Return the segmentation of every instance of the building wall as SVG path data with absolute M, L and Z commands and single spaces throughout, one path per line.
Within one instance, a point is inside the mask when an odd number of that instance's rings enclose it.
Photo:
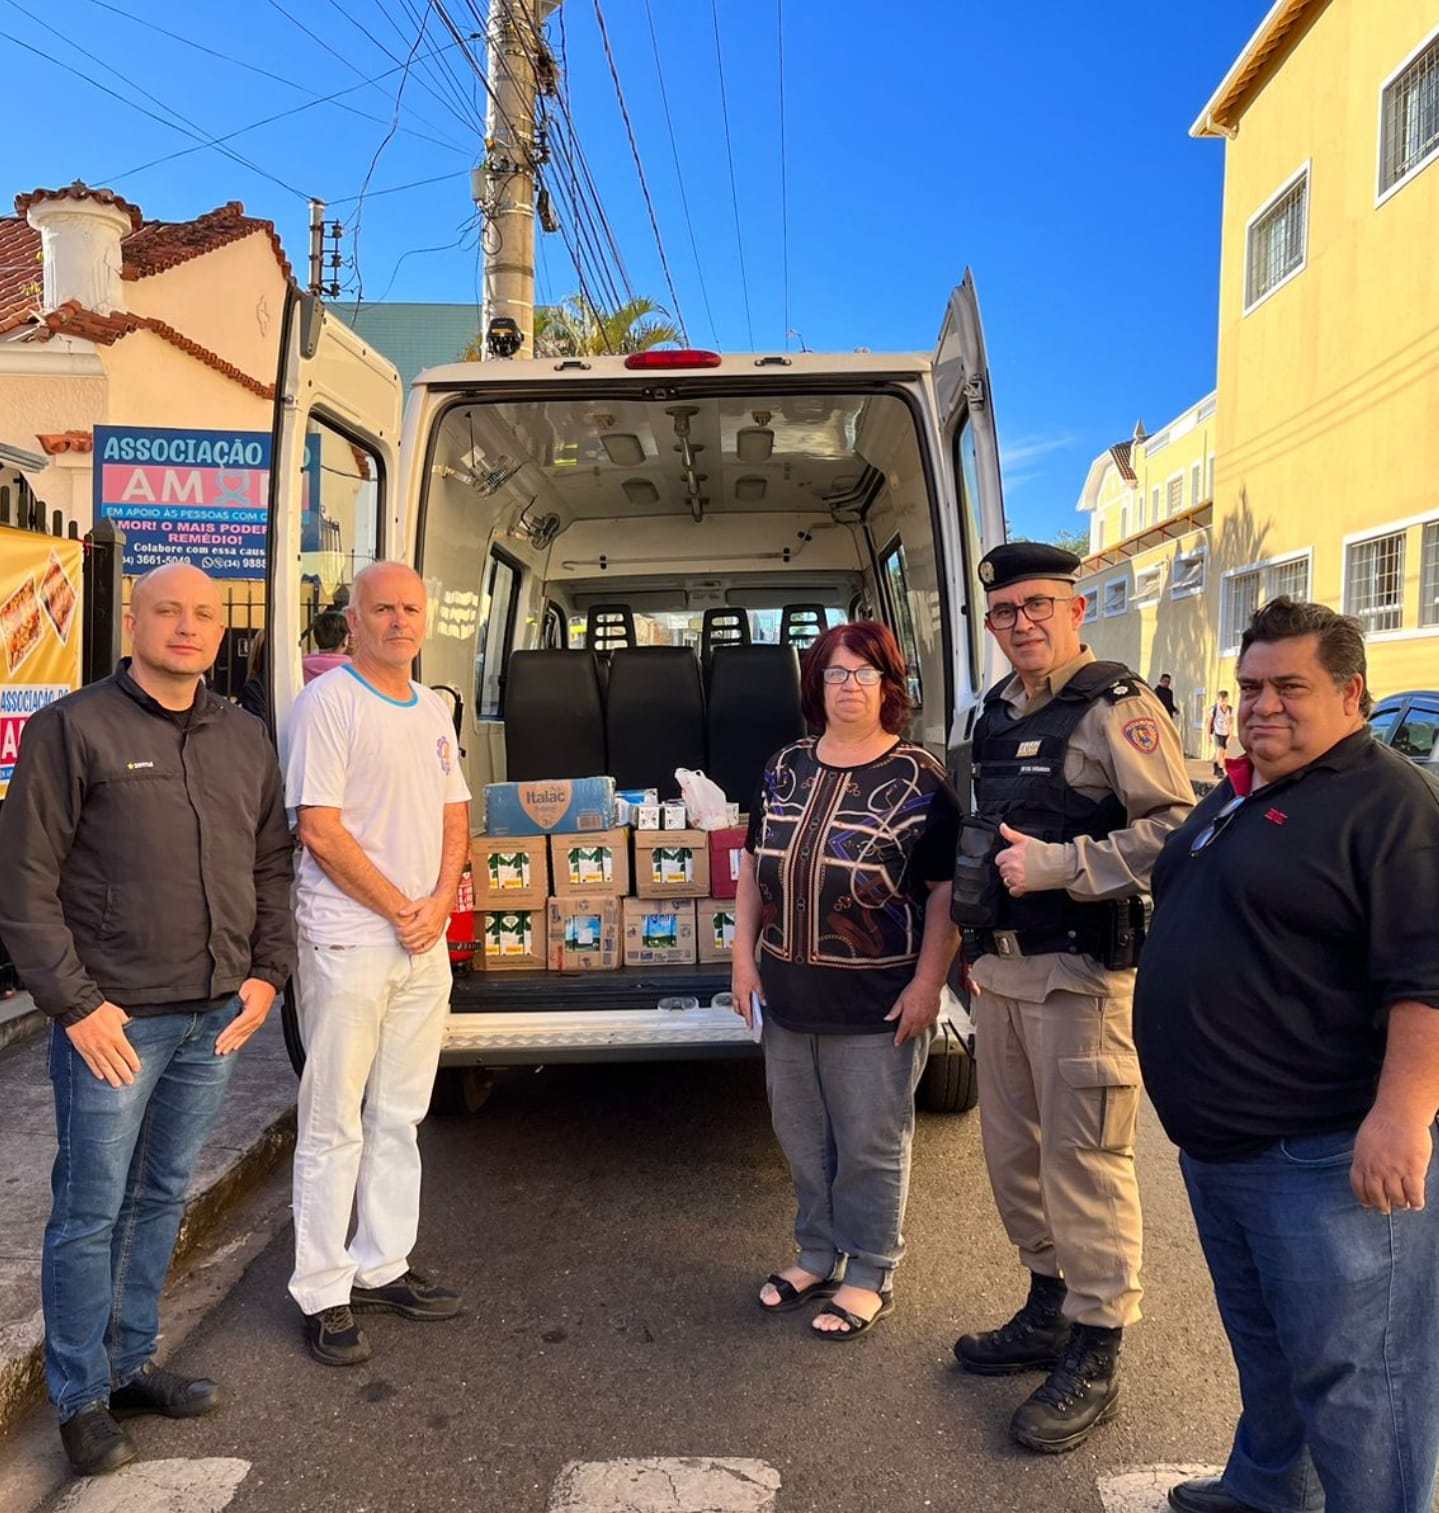
M 109 402 L 104 424 L 269 432 L 273 422 L 273 402 L 254 393 L 150 331 L 143 329 L 100 351 L 109 379 Z
M 1330 0 L 1248 106 L 1226 151 L 1218 368 L 1219 390 L 1214 556 L 1220 575 L 1295 553 L 1311 554 L 1310 597 L 1344 608 L 1346 552 L 1354 537 L 1392 526 L 1404 536 L 1402 627 L 1370 633 L 1370 681 L 1378 692 L 1434 686 L 1439 667 L 1439 626 L 1420 627 L 1420 563 L 1425 521 L 1439 522 L 1439 167 L 1433 161 L 1377 204 L 1380 87 L 1439 25 L 1435 0 Z M 1246 230 L 1252 218 L 1304 164 L 1309 170 L 1308 252 L 1303 268 L 1245 313 Z M 1222 657 L 1220 675 L 1232 679 L 1233 657 Z
M 0 373 L 0 440 L 35 454 L 41 452 L 38 436 L 74 430 L 87 431 L 105 418 L 107 380 L 97 362 L 92 375 L 73 373 L 43 379 L 32 373 Z M 67 454 L 53 459 L 43 471 L 27 475 L 30 486 L 50 510 L 60 509 L 67 521 L 74 520 L 83 534 L 91 522 L 89 458 Z

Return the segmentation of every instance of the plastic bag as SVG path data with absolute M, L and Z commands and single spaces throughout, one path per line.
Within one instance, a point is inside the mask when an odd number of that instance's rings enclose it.
M 686 807 L 689 824 L 694 828 L 708 831 L 723 828 L 725 823 L 726 798 L 722 789 L 701 771 L 679 768 L 674 772 Z

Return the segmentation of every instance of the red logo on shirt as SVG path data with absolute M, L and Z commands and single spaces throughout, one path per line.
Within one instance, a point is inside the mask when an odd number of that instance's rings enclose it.
M 1266 813 L 1265 818 L 1271 822 L 1281 826 L 1287 822 L 1288 817 L 1286 813 L 1276 808 L 1270 808 Z

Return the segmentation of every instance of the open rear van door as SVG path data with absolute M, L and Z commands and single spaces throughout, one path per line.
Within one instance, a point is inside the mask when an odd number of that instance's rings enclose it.
M 277 731 L 282 737 L 288 711 L 303 683 L 302 654 L 313 649 L 305 639 L 315 614 L 345 601 L 355 573 L 376 558 L 404 555 L 400 516 L 403 492 L 399 448 L 403 389 L 393 365 L 324 308 L 322 301 L 291 284 L 287 290 L 281 333 L 275 405 L 270 496 L 268 619 L 271 652 L 268 667 Z
M 973 274 L 967 268 L 961 284 L 952 292 L 934 357 L 933 378 L 946 460 L 959 510 L 958 528 L 962 551 L 963 634 L 956 637 L 956 701 L 950 737 L 951 769 L 967 797 L 969 736 L 978 694 L 1002 674 L 1002 663 L 982 624 L 984 596 L 976 569 L 983 554 L 1005 540 L 1005 520 L 998 445 L 989 372 Z

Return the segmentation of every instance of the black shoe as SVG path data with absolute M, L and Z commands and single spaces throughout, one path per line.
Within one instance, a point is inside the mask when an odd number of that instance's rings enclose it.
M 1169 1507 L 1180 1513 L 1260 1513 L 1257 1509 L 1232 1497 L 1225 1491 L 1220 1478 L 1202 1478 L 1181 1483 L 1171 1488 L 1168 1494 Z
M 453 1318 L 461 1310 L 461 1300 L 458 1294 L 440 1285 L 414 1269 L 409 1269 L 401 1276 L 382 1286 L 374 1288 L 353 1287 L 350 1307 L 357 1312 L 390 1312 L 421 1321 L 433 1321 Z
M 964 1370 L 983 1375 L 1004 1375 L 1030 1370 L 1050 1370 L 1056 1365 L 1071 1331 L 1061 1312 L 1067 1289 L 1063 1279 L 1033 1274 L 1027 1302 L 1005 1325 L 987 1332 L 962 1336 L 955 1344 L 954 1353 Z
M 305 1336 L 312 1357 L 323 1364 L 340 1367 L 360 1364 L 370 1358 L 371 1348 L 367 1337 L 356 1323 L 349 1305 L 338 1305 L 305 1316 Z
M 1012 1439 L 1032 1450 L 1055 1453 L 1073 1450 L 1085 1441 L 1095 1427 L 1113 1417 L 1118 1409 L 1117 1370 L 1122 1331 L 1076 1324 L 1059 1362 L 1044 1383 L 1016 1411 L 1009 1426 Z
M 80 1476 L 94 1476 L 114 1471 L 134 1460 L 138 1454 L 137 1446 L 102 1402 L 88 1406 L 60 1425 L 60 1435 L 65 1452 L 73 1471 Z
M 151 1413 L 173 1418 L 199 1417 L 215 1412 L 222 1406 L 224 1395 L 219 1383 L 206 1379 L 192 1379 L 158 1368 L 151 1360 L 143 1366 L 139 1375 L 123 1386 L 112 1390 L 109 1402 L 111 1413 L 142 1414 Z

